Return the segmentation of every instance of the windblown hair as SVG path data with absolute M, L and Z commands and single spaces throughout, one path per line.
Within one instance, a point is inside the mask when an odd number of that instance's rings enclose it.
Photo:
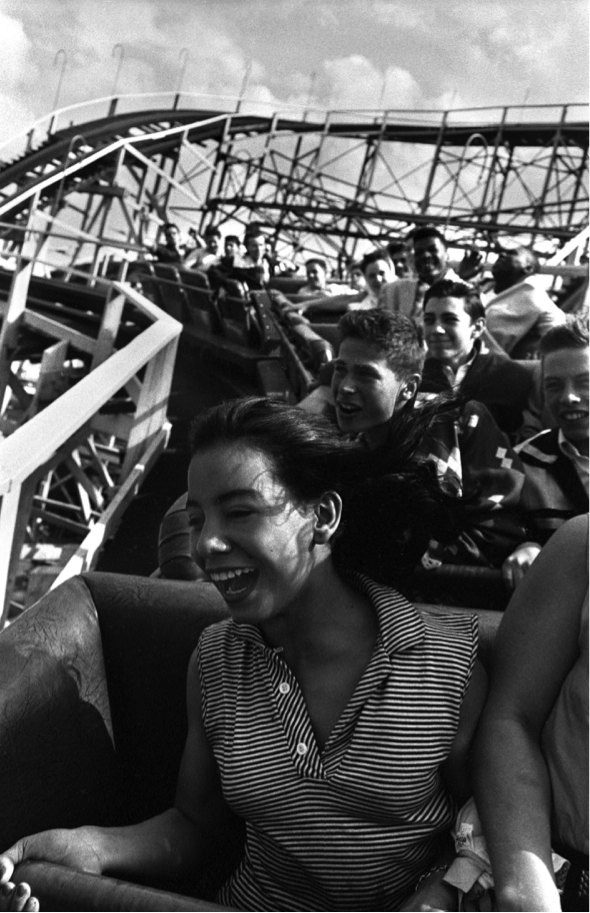
M 475 287 L 467 283 L 454 281 L 447 279 L 441 279 L 430 286 L 426 292 L 424 299 L 424 309 L 430 300 L 444 298 L 456 298 L 462 300 L 464 309 L 469 316 L 472 322 L 482 318 L 485 319 L 485 310 L 479 293 Z
M 338 569 L 359 571 L 384 584 L 401 587 L 425 551 L 431 538 L 444 541 L 458 532 L 462 502 L 441 490 L 433 465 L 420 459 L 416 452 L 426 433 L 441 411 L 440 401 L 426 404 L 418 409 L 400 410 L 391 420 L 387 444 L 373 451 L 342 436 L 326 418 L 270 398 L 248 397 L 224 403 L 207 411 L 197 418 L 191 427 L 191 451 L 193 455 L 216 445 L 244 445 L 260 452 L 270 460 L 278 478 L 296 502 L 303 504 L 317 503 L 326 491 L 337 491 L 343 500 L 343 516 L 340 528 L 332 543 L 334 561 Z
M 402 380 L 414 373 L 422 374 L 426 354 L 423 329 L 409 317 L 377 307 L 365 310 L 348 311 L 339 321 L 338 328 L 341 342 L 348 338 L 358 339 L 373 346 L 387 359 L 389 367 Z
M 588 315 L 569 315 L 564 324 L 553 327 L 542 337 L 539 347 L 542 358 L 550 353 L 563 349 L 587 348 L 590 344 Z

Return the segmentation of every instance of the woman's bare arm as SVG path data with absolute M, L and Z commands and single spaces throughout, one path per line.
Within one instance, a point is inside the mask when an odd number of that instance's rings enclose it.
M 475 796 L 492 860 L 499 910 L 560 910 L 559 898 L 552 875 L 550 841 L 551 798 L 547 768 L 540 747 L 541 732 L 567 675 L 577 657 L 581 606 L 587 589 L 588 517 L 583 515 L 564 525 L 553 536 L 513 595 L 498 633 L 490 691 L 476 740 L 474 772 Z

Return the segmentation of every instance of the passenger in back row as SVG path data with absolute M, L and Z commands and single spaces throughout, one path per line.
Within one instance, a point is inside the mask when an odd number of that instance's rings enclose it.
M 428 349 L 420 391 L 438 393 L 453 389 L 470 399 L 475 399 L 486 405 L 501 430 L 514 436 L 521 426 L 533 383 L 533 374 L 523 365 L 515 362 L 506 355 L 488 349 L 482 338 L 486 323 L 484 306 L 476 289 L 466 283 L 443 279 L 430 286 L 425 295 L 423 320 L 426 344 Z
M 196 248 L 185 259 L 184 266 L 188 268 L 193 268 L 197 270 L 205 271 L 218 264 L 220 257 L 221 231 L 213 225 L 208 225 L 204 232 L 204 236 L 205 246 Z
M 421 447 L 421 453 L 434 463 L 448 490 L 468 497 L 465 528 L 458 539 L 449 546 L 432 541 L 424 564 L 445 563 L 500 567 L 504 560 L 525 538 L 517 509 L 524 478 L 522 466 L 507 437 L 499 429 L 486 407 L 474 401 L 469 401 L 452 413 L 443 414 L 436 421 Z M 390 421 L 395 413 L 414 409 L 425 358 L 422 330 L 409 318 L 378 308 L 348 313 L 339 322 L 340 344 L 330 391 L 325 388 L 315 392 L 300 404 L 305 410 L 320 410 L 333 417 L 344 433 L 361 437 L 369 447 L 376 448 L 386 439 Z
M 492 336 L 513 359 L 533 359 L 538 357 L 540 340 L 547 331 L 565 321 L 565 315 L 554 303 L 544 289 L 537 284 L 535 276 L 539 269 L 538 260 L 532 250 L 521 245 L 498 247 L 499 255 L 492 267 L 495 296 L 486 304 L 486 316 L 488 329 Z
M 307 260 L 305 264 L 307 279 L 307 283 L 298 290 L 298 296 L 304 296 L 310 298 L 315 298 L 337 294 L 341 291 L 341 287 L 337 285 L 328 283 L 328 267 L 325 259 L 319 257 L 315 257 Z
M 553 427 L 534 436 L 517 447 L 525 471 L 522 504 L 527 516 L 528 540 L 512 553 L 504 564 L 503 571 L 507 583 L 513 587 L 518 584 L 552 534 L 567 520 L 589 510 L 589 387 L 590 343 L 588 319 L 580 316 L 568 318 L 565 324 L 549 330 L 540 342 L 543 396 Z
M 420 317 L 426 291 L 434 283 L 444 278 L 460 282 L 460 277 L 450 267 L 446 240 L 440 231 L 434 226 L 423 226 L 414 230 L 411 236 L 412 255 L 417 278 L 404 278 L 399 280 L 393 292 L 392 301 L 392 310 L 412 317 Z
M 329 296 L 325 292 L 320 296 L 316 296 L 308 302 L 304 303 L 303 307 L 298 306 L 301 311 L 312 311 L 316 306 L 323 311 L 336 311 L 340 313 L 347 311 L 367 309 L 377 307 L 381 307 L 392 310 L 392 303 L 391 290 L 396 282 L 396 277 L 394 267 L 386 249 L 376 249 L 368 253 L 361 259 L 360 266 L 365 282 L 365 289 L 356 293 L 349 291 L 341 294 Z

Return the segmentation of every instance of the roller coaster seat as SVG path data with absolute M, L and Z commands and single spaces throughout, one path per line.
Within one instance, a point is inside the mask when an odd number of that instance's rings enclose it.
M 0 634 L 0 802 L 0 849 L 7 848 L 21 836 L 54 827 L 74 827 L 86 823 L 115 826 L 139 821 L 163 811 L 173 803 L 177 773 L 186 734 L 185 680 L 189 660 L 203 628 L 228 616 L 225 603 L 212 584 L 202 581 L 185 582 L 103 573 L 92 573 L 72 578 L 48 594 Z M 243 847 L 243 832 L 228 833 L 223 857 L 194 884 L 164 886 L 182 894 L 209 899 L 238 860 Z M 480 611 L 480 656 L 487 665 L 500 614 Z M 46 906 L 42 909 L 185 909 L 177 906 Z
M 0 635 L 0 803 L 0 849 L 6 849 L 19 837 L 54 827 L 74 827 L 86 823 L 121 825 L 136 822 L 165 810 L 173 804 L 178 769 L 186 735 L 185 685 L 188 662 L 204 627 L 227 616 L 225 604 L 211 583 L 194 584 L 105 573 L 93 573 L 72 578 L 45 596 Z M 227 864 L 214 877 L 215 884 L 182 885 L 183 892 L 210 896 L 236 863 L 244 838 L 238 833 L 232 855 L 229 834 Z M 101 909 L 93 906 L 70 909 Z

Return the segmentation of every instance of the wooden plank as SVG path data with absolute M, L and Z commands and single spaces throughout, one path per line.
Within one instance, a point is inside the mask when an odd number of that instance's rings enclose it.
M 90 570 L 95 566 L 100 550 L 108 538 L 114 534 L 118 522 L 130 502 L 136 495 L 145 477 L 167 444 L 171 427 L 167 421 L 151 442 L 139 461 L 133 468 L 106 510 L 101 516 L 83 541 L 75 554 L 66 565 L 53 584 L 52 589 L 73 576 Z
M 179 325 L 177 321 L 142 294 L 133 288 L 131 284 L 127 282 L 113 281 L 112 286 L 124 294 L 128 300 L 134 304 L 142 313 L 154 320 L 166 320 Z M 180 332 L 182 329 L 182 324 L 180 324 Z
M 40 367 L 39 376 L 34 396 L 26 414 L 30 420 L 39 410 L 43 403 L 50 402 L 58 397 L 63 381 L 63 375 L 64 363 L 67 356 L 68 343 L 63 340 L 47 348 L 43 353 Z
M 86 424 L 98 411 L 139 370 L 179 336 L 180 326 L 176 321 L 162 320 L 150 327 L 103 363 L 35 417 L 0 443 L 0 494 L 4 494 L 28 477 L 38 466 L 48 460 L 81 426 Z
M 165 421 L 174 368 L 177 339 L 174 339 L 166 348 L 157 353 L 147 366 L 139 400 L 137 404 L 122 470 L 123 478 L 131 470 L 146 442 L 155 436 Z
M 93 358 L 91 366 L 91 371 L 107 359 L 112 354 L 116 337 L 119 329 L 124 306 L 126 301 L 125 295 L 121 293 L 107 301 L 102 317 L 98 338 L 95 345 Z
M 67 342 L 77 349 L 86 353 L 93 354 L 96 346 L 96 340 L 78 331 L 42 314 L 28 310 L 23 314 L 23 323 L 27 326 L 55 339 Z

